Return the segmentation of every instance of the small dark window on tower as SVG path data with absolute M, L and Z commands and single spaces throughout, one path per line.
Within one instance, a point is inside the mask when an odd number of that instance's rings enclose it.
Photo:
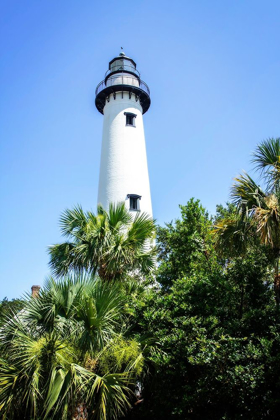
M 129 125 L 134 125 L 134 117 L 131 115 L 126 115 L 126 124 Z
M 135 127 L 135 119 L 137 115 L 132 113 L 126 112 L 124 114 L 126 117 L 126 124 L 127 126 L 131 126 Z
M 130 197 L 130 209 L 133 210 L 138 210 L 138 205 L 137 207 L 138 202 L 137 204 L 138 199 L 133 197 Z
M 134 194 L 128 194 L 129 202 L 129 209 L 135 211 L 140 211 L 140 202 L 141 196 Z

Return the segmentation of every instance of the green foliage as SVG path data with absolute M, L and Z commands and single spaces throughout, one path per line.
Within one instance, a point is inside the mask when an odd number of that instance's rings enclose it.
M 177 220 L 173 223 L 167 224 L 166 227 L 158 227 L 157 232 L 157 236 L 160 266 L 158 272 L 158 280 L 163 287 L 167 288 L 171 286 L 174 279 L 187 275 L 197 270 L 204 272 L 210 271 L 215 263 L 215 258 L 213 246 L 213 242 L 210 231 L 211 222 L 206 211 L 200 204 L 198 200 L 191 199 L 186 206 L 180 206 L 182 218 Z
M 255 165 L 256 169 L 260 171 L 262 175 L 264 175 L 267 182 L 268 188 L 278 189 L 278 186 L 280 178 L 280 138 L 269 138 L 258 145 L 254 154 L 252 160 Z
M 126 369 L 126 367 L 133 367 L 134 372 L 137 376 L 141 375 L 143 369 L 144 359 L 142 354 L 142 350 L 139 342 L 134 339 L 125 339 L 121 336 L 117 336 L 114 341 L 109 347 L 104 349 L 99 358 L 98 361 L 99 368 L 101 372 L 105 373 L 113 371 L 116 369 L 122 371 Z
M 50 260 L 50 265 L 55 275 L 60 276 L 72 271 L 79 273 L 86 271 L 94 274 L 98 272 L 100 278 L 107 281 L 125 278 L 133 270 L 141 276 L 149 274 L 153 270 L 155 262 L 155 250 L 152 245 L 155 229 L 153 220 L 144 213 L 138 213 L 134 219 L 126 208 L 124 202 L 117 205 L 111 205 L 107 213 L 100 205 L 96 215 L 91 212 L 85 212 L 79 206 L 71 210 L 66 210 L 62 215 L 60 221 L 62 234 L 67 238 L 68 242 L 54 245 L 49 248 Z
M 256 230 L 256 226 L 246 212 L 241 214 L 236 206 L 232 203 L 227 203 L 227 208 L 220 205 L 216 207 L 216 216 L 214 222 L 214 228 L 212 231 L 213 237 L 215 241 L 215 248 L 220 258 L 227 258 L 237 257 L 245 254 L 250 246 L 260 246 L 260 242 L 258 236 L 255 234 Z
M 139 332 L 149 331 L 157 339 L 158 345 L 157 350 L 150 356 L 154 363 L 155 369 L 153 375 L 145 377 L 143 384 L 143 401 L 128 419 L 163 420 L 168 419 L 181 420 L 216 419 L 277 419 L 280 406 L 279 397 L 280 385 L 278 364 L 279 360 L 280 326 L 279 313 L 273 298 L 273 276 L 269 249 L 253 241 L 244 255 L 224 255 L 224 260 L 217 256 L 213 244 L 212 226 L 204 210 L 198 203 L 191 200 L 182 210 L 182 219 L 159 230 L 160 249 L 167 252 L 161 253 L 158 281 L 163 281 L 163 287 L 148 290 L 134 301 Z M 226 209 L 220 207 L 216 219 L 235 211 L 233 205 Z M 194 211 L 195 217 L 188 216 L 189 212 Z M 207 244 L 207 259 L 204 251 Z
M 237 177 L 231 191 L 231 195 L 233 202 L 236 206 L 235 211 L 228 215 L 217 220 L 215 228 L 216 244 L 221 253 L 226 252 L 230 250 L 235 251 L 242 250 L 243 255 L 252 243 L 257 241 L 269 247 L 274 259 L 274 270 L 275 274 L 274 281 L 275 298 L 278 305 L 280 305 L 280 285 L 279 268 L 280 246 L 280 167 L 279 160 L 280 138 L 275 139 L 271 138 L 257 146 L 253 160 L 256 168 L 262 176 L 262 182 L 265 186 L 264 190 L 246 173 Z
M 279 255 L 280 139 L 270 139 L 258 146 L 253 160 L 263 176 L 264 190 L 247 173 L 237 179 L 232 190 L 233 203 L 217 207 L 217 215 L 212 220 L 198 200 L 191 199 L 181 210 L 181 218 L 157 229 L 158 266 L 154 275 L 154 248 L 148 248 L 154 232 L 154 222 L 145 216 L 137 216 L 134 223 L 123 205 L 111 206 L 108 213 L 100 206 L 96 215 L 78 208 L 65 211 L 61 219 L 61 229 L 69 242 L 50 247 L 51 265 L 58 277 L 71 270 L 77 274 L 57 281 L 49 279 L 37 299 L 25 299 L 22 306 L 2 301 L 0 308 L 4 314 L 0 335 L 0 412 L 6 420 L 29 419 L 72 419 L 77 407 L 84 407 L 90 417 L 101 420 L 116 419 L 123 416 L 128 420 L 234 420 L 238 419 L 267 420 L 280 418 L 280 312 L 274 298 L 280 296 Z M 99 273 L 100 280 L 85 276 L 84 272 Z M 6 312 L 7 306 L 14 306 L 13 312 Z M 126 280 L 116 283 L 113 279 Z
M 24 304 L 22 300 L 20 299 L 13 299 L 9 301 L 6 297 L 0 303 L 0 327 L 4 323 L 7 317 L 12 317 L 22 309 Z
M 0 412 L 3 419 L 49 419 L 70 419 L 78 406 L 85 406 L 89 417 L 101 420 L 116 419 L 123 415 L 131 405 L 132 390 L 137 376 L 142 372 L 143 358 L 140 345 L 134 339 L 125 339 L 122 335 L 125 331 L 125 325 L 123 321 L 124 296 L 117 285 L 105 283 L 85 276 L 64 278 L 57 282 L 50 278 L 37 298 L 26 298 L 23 302 L 23 310 L 13 317 L 7 317 L 0 331 Z

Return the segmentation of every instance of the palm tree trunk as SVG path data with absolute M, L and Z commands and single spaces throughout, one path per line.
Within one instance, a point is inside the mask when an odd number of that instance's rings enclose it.
M 115 277 L 112 273 L 108 273 L 108 270 L 106 268 L 106 264 L 100 264 L 98 271 L 98 275 L 102 281 L 111 282 L 114 278 Z
M 88 413 L 86 405 L 83 403 L 82 403 L 78 405 L 78 406 L 74 411 L 74 412 L 71 417 L 72 420 L 84 420 L 88 419 Z

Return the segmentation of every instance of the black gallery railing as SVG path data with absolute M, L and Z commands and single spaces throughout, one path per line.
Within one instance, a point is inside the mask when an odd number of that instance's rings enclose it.
M 97 96 L 100 92 L 109 87 L 116 86 L 122 86 L 120 85 L 130 86 L 134 87 L 139 88 L 149 95 L 150 97 L 150 92 L 149 88 L 146 83 L 136 77 L 131 76 L 128 74 L 115 74 L 117 75 L 113 75 L 106 80 L 106 79 L 99 83 L 95 91 L 95 95 Z

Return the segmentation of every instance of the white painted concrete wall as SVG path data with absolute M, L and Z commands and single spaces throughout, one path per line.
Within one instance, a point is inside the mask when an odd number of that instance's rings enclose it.
M 101 203 L 105 209 L 109 209 L 109 203 L 112 202 L 116 203 L 125 201 L 127 207 L 129 210 L 129 200 L 126 194 L 136 194 L 142 196 L 140 203 L 140 210 L 145 212 L 152 216 L 152 209 L 146 151 L 145 139 L 141 104 L 135 98 L 133 93 L 130 100 L 128 92 L 123 92 L 123 99 L 121 92 L 115 94 L 117 95 L 115 100 L 112 94 L 104 109 L 103 134 L 99 182 L 98 203 Z M 136 127 L 126 126 L 126 117 L 123 112 L 131 112 L 137 115 L 135 122 Z

